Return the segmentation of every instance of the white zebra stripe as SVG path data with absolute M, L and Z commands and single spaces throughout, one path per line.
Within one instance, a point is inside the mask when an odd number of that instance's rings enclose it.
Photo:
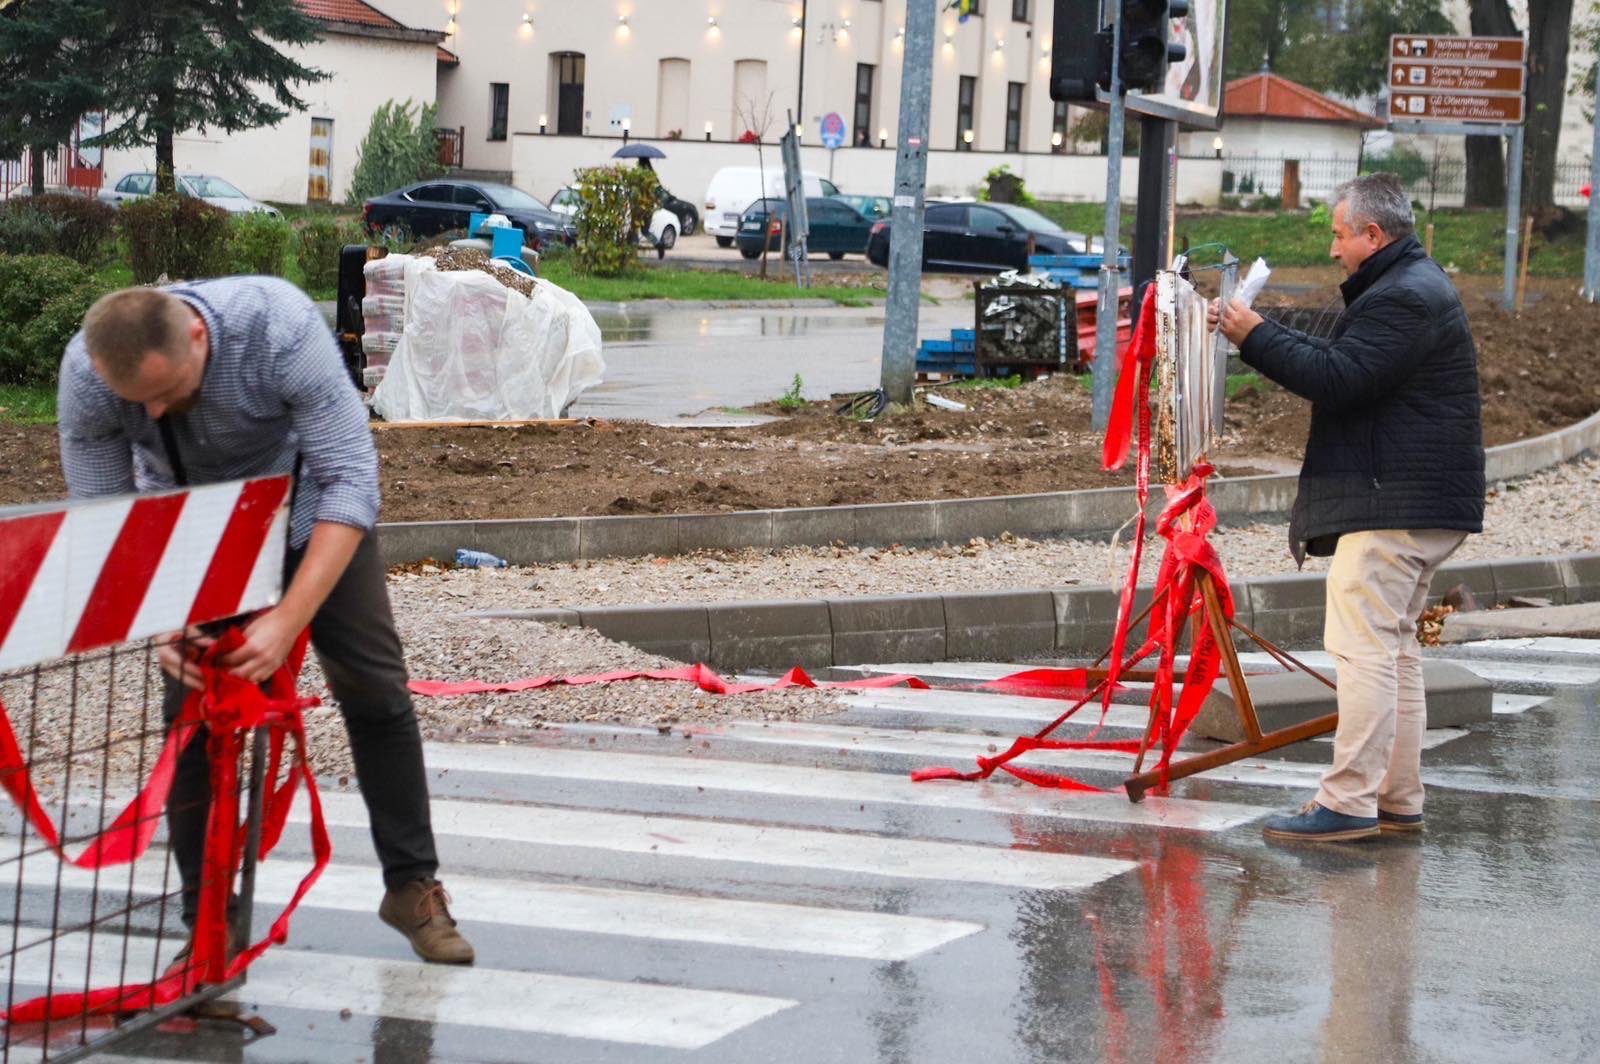
M 674 1049 L 695 1050 L 799 1003 L 789 999 L 643 983 L 613 981 L 491 968 L 438 966 L 417 962 L 304 951 L 280 946 L 267 952 L 251 967 L 247 985 L 226 997 L 252 1005 L 288 1007 L 326 1013 L 345 1007 L 358 1014 Z M 89 955 L 88 937 L 75 933 L 58 940 L 54 970 L 59 984 L 82 986 Z M 43 948 L 25 951 L 14 960 L 17 980 L 42 987 L 51 970 L 49 952 Z M 109 950 L 97 942 L 89 972 L 97 986 L 118 978 L 120 953 Z M 150 937 L 130 938 L 130 971 L 149 972 L 157 942 Z M 180 943 L 169 938 L 160 945 L 163 959 L 171 956 Z

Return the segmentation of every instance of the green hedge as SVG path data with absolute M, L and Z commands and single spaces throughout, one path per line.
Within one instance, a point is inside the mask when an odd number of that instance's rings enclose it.
M 120 210 L 120 223 L 127 244 L 134 280 L 142 284 L 153 283 L 164 275 L 171 281 L 219 276 L 227 272 L 230 254 L 231 219 L 228 212 L 197 199 L 170 194 L 152 196 L 127 203 Z
M 258 212 L 237 216 L 232 219 L 228 243 L 230 263 L 233 273 L 281 276 L 284 274 L 285 260 L 292 231 L 288 223 L 282 219 Z
M 47 384 L 55 380 L 66 344 L 81 326 L 82 318 L 101 291 L 87 268 L 63 256 L 0 255 L 0 384 Z
M 0 205 L 0 254 L 58 254 L 92 268 L 101 262 L 106 243 L 112 235 L 118 214 L 111 206 L 81 195 L 66 193 L 48 193 L 37 196 L 16 197 Z

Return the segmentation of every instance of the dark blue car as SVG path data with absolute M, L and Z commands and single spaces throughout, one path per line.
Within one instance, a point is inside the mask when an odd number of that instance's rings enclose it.
M 845 202 L 829 197 L 807 197 L 806 210 L 809 222 L 808 253 L 826 253 L 835 261 L 847 255 L 865 253 L 872 222 Z M 765 238 L 768 249 L 786 254 L 789 243 L 786 202 L 775 197 L 755 201 L 742 215 L 736 238 L 741 254 L 748 259 L 759 258 Z
M 451 230 L 467 230 L 472 213 L 501 214 L 525 233 L 525 242 L 537 250 L 546 245 L 576 242 L 576 228 L 571 222 L 553 212 L 533 196 L 511 186 L 496 183 L 440 178 L 419 182 L 364 202 L 363 223 L 369 232 L 395 237 L 425 237 Z

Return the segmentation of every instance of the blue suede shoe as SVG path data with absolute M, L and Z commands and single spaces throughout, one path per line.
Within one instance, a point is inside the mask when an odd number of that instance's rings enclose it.
M 1423 830 L 1424 820 L 1422 814 L 1401 814 L 1388 812 L 1380 808 L 1378 812 L 1378 825 L 1381 831 L 1392 832 L 1416 832 Z
M 1272 838 L 1314 841 L 1348 841 L 1377 835 L 1380 831 L 1377 818 L 1349 816 L 1323 807 L 1313 800 L 1301 807 L 1298 813 L 1274 817 L 1266 821 L 1263 827 L 1264 834 Z

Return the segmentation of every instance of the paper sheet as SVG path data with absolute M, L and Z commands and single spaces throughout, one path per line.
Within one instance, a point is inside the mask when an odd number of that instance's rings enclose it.
M 1258 257 L 1252 264 L 1234 297 L 1248 307 L 1252 306 L 1254 300 L 1264 288 L 1271 275 L 1271 271 L 1264 259 Z

